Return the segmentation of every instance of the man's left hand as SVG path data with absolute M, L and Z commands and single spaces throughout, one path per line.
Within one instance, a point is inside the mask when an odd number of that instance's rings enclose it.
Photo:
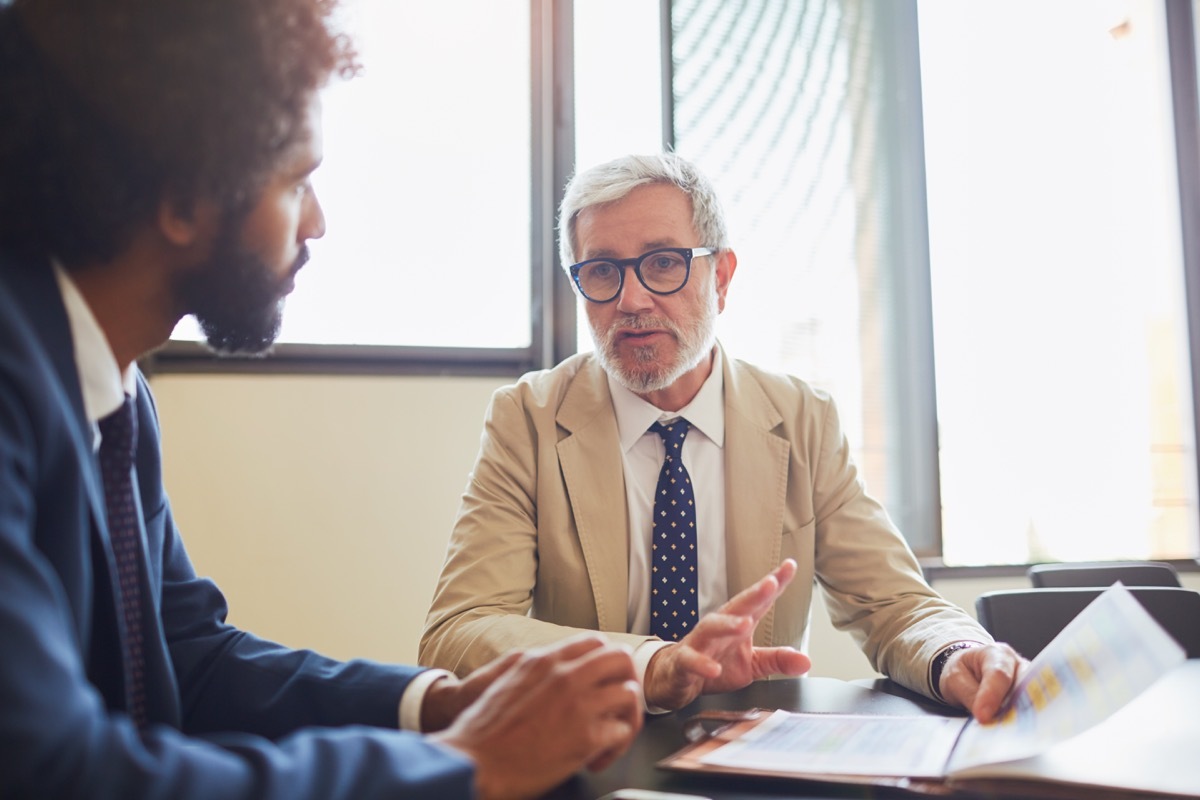
M 1022 658 L 1007 644 L 998 643 L 963 649 L 951 654 L 941 672 L 938 690 L 947 703 L 969 710 L 980 723 L 987 723 L 994 719 L 1023 668 L 1028 662 Z
M 666 709 L 678 709 L 695 699 L 699 694 L 734 690 L 773 674 L 801 675 L 812 666 L 807 656 L 790 647 L 755 647 L 752 642 L 753 634 L 758 623 L 795 575 L 797 568 L 795 560 L 787 559 L 780 566 L 713 612 L 702 618 L 693 631 L 677 643 L 665 647 L 653 655 L 646 669 L 643 689 L 647 704 Z

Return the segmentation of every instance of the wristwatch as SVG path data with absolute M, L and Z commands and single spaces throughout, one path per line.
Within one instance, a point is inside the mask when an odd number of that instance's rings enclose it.
M 934 695 L 940 702 L 945 702 L 940 691 L 940 676 L 951 655 L 958 651 L 984 645 L 980 642 L 967 640 L 954 643 L 941 650 L 932 660 L 930 676 L 931 680 L 931 687 Z

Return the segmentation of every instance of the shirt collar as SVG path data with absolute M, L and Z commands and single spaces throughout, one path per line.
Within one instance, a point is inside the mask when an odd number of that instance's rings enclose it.
M 646 432 L 654 422 L 684 417 L 719 447 L 723 447 L 724 432 L 723 361 L 721 347 L 714 347 L 714 358 L 711 372 L 691 402 L 677 413 L 664 411 L 644 400 L 622 385 L 612 375 L 607 376 L 618 428 L 621 450 L 627 453 Z
M 122 374 L 106 337 L 85 299 L 68 273 L 56 261 L 54 270 L 68 319 L 73 342 L 76 367 L 83 396 L 85 413 L 89 421 L 94 423 L 110 414 L 122 405 L 125 395 L 136 396 L 136 368 L 133 364 Z

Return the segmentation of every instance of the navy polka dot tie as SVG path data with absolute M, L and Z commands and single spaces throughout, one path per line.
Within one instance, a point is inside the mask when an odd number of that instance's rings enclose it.
M 141 593 L 142 589 L 142 560 L 140 528 L 133 491 L 132 470 L 137 434 L 133 399 L 127 395 L 122 407 L 98 422 L 101 434 L 100 458 L 101 472 L 105 490 L 106 509 L 110 539 L 116 560 L 120 595 L 120 610 L 124 626 L 124 659 L 129 713 L 139 728 L 146 725 L 145 667 Z
M 682 461 L 683 443 L 691 426 L 685 419 L 679 418 L 666 425 L 657 422 L 649 429 L 662 437 L 666 453 L 656 489 L 653 511 L 651 590 L 651 633 L 666 641 L 678 641 L 693 629 L 698 619 L 698 592 L 697 533 L 694 495 L 690 477 Z

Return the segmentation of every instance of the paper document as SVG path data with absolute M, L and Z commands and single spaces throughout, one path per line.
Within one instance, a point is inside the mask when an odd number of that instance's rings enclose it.
M 779 773 L 940 778 L 987 774 L 987 766 L 1014 762 L 1037 755 L 1102 721 L 1135 698 L 1165 673 L 1185 660 L 1184 650 L 1160 627 L 1128 590 L 1118 584 L 1105 591 L 1076 617 L 1031 663 L 1013 688 L 1000 719 L 988 725 L 964 718 L 875 716 L 777 712 L 733 740 L 699 756 L 698 761 L 708 766 Z
M 1186 653 L 1157 623 L 1126 588 L 1118 584 L 1104 592 L 1078 615 L 1033 661 L 1011 692 L 1007 712 L 991 725 L 970 724 L 965 729 L 949 765 L 949 772 L 959 772 L 977 765 L 1028 758 L 1097 724 L 1130 702 L 1174 666 L 1185 661 Z
M 962 718 L 846 715 L 840 714 L 804 714 L 776 711 L 766 720 L 736 740 L 717 749 L 702 759 L 707 764 L 769 771 L 859 775 L 875 774 L 914 777 L 942 777 L 947 757 L 967 720 Z

